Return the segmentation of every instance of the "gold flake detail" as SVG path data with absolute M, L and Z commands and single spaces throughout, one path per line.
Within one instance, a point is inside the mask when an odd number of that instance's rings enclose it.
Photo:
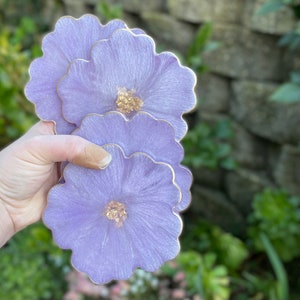
M 119 88 L 117 97 L 116 102 L 117 110 L 125 114 L 129 114 L 132 112 L 136 112 L 140 111 L 143 105 L 143 101 L 138 97 L 135 94 L 135 90 L 131 89 L 132 90 L 128 90 L 125 88 Z
M 117 227 L 121 227 L 127 216 L 126 208 L 124 204 L 117 201 L 111 200 L 106 206 L 105 211 L 104 209 L 104 214 L 108 219 L 113 221 L 115 222 Z

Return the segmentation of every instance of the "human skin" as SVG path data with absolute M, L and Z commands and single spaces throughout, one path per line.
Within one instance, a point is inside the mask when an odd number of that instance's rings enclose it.
M 55 135 L 55 123 L 41 121 L 36 124 L 25 134 L 20 138 L 5 148 L 0 153 L 0 248 L 15 234 L 27 226 L 41 219 L 42 214 L 45 208 L 47 201 L 47 195 L 50 188 L 58 182 L 60 175 L 60 162 L 68 161 L 81 166 L 96 169 L 103 169 L 108 165 L 111 159 L 111 155 L 102 148 L 78 136 L 64 135 Z

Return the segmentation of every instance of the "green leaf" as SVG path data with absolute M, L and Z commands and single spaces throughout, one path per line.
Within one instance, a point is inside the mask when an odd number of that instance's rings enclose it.
M 206 53 L 214 51 L 220 47 L 221 43 L 216 41 L 211 41 L 207 43 L 204 48 L 203 53 Z
M 220 166 L 227 170 L 233 170 L 237 169 L 237 163 L 233 157 L 229 157 L 225 159 L 224 159 L 220 162 Z
M 207 43 L 211 36 L 212 32 L 212 24 L 210 23 L 204 23 L 197 32 L 194 40 L 189 48 L 187 53 L 188 59 L 188 61 L 190 57 L 201 54 L 204 50 Z
M 285 34 L 279 39 L 278 44 L 278 45 L 282 47 L 292 43 L 292 40 L 293 42 L 295 36 L 294 32 L 289 32 Z
M 197 293 L 204 299 L 211 299 L 228 300 L 230 288 L 229 287 L 229 278 L 227 269 L 225 266 L 216 264 L 216 258 L 217 258 L 215 253 L 207 253 L 203 255 L 199 253 L 192 251 L 186 251 L 180 253 L 176 260 L 179 265 L 181 269 L 182 268 L 186 275 L 187 288 L 192 292 Z
M 122 10 L 122 6 L 118 4 L 111 5 L 106 1 L 100 1 L 96 7 L 97 14 L 101 16 L 105 21 L 109 21 L 113 19 L 118 19 L 122 18 L 123 11 Z
M 300 219 L 298 204 L 300 202 L 283 190 L 277 190 L 267 189 L 260 193 L 255 195 L 253 203 L 253 211 L 249 218 L 249 235 L 255 248 L 260 251 L 265 249 L 264 248 L 261 241 L 260 234 L 262 233 L 266 234 L 280 258 L 282 260 L 286 262 L 290 261 L 294 258 L 299 257 L 300 254 L 298 248 L 300 241 L 300 229 L 299 225 Z
M 262 16 L 270 13 L 278 11 L 278 10 L 284 6 L 284 2 L 283 4 L 282 0 L 270 0 L 264 4 L 257 10 L 256 15 Z
M 194 55 L 196 56 L 191 56 L 189 60 L 189 63 L 191 67 L 195 69 L 201 66 L 203 63 L 202 59 L 200 55 Z
M 300 85 L 292 82 L 288 83 L 286 83 L 282 85 L 272 94 L 270 99 L 273 101 L 278 102 L 287 103 L 291 103 L 298 102 L 300 99 Z
M 277 278 L 278 282 L 278 283 L 276 291 L 273 292 L 278 295 L 273 299 L 284 300 L 289 299 L 289 289 L 287 275 L 283 265 L 280 259 L 270 241 L 267 236 L 263 233 L 261 233 L 260 237 L 272 266 Z
M 218 148 L 216 152 L 217 157 L 219 158 L 223 158 L 229 156 L 232 150 L 231 145 L 224 143 L 220 143 Z
M 234 168 L 233 158 L 231 158 L 232 151 L 231 146 L 229 142 L 233 135 L 230 122 L 227 120 L 222 120 L 215 124 L 201 123 L 197 124 L 193 129 L 189 131 L 183 141 L 183 144 L 186 151 L 184 162 L 185 163 L 195 168 L 199 168 L 200 166 L 212 169 L 222 166 L 222 162 L 230 158 L 232 159 L 227 165 L 227 162 L 223 163 L 230 169 Z
M 231 122 L 229 119 L 225 119 L 221 120 L 216 124 L 215 131 L 216 136 L 221 139 L 228 139 L 232 137 L 233 135 L 232 127 Z
M 289 49 L 292 50 L 296 50 L 300 44 L 300 38 L 299 34 L 295 34 L 295 36 L 291 43 L 290 42 Z
M 36 29 L 36 26 L 34 22 L 31 18 L 27 17 L 23 17 L 21 20 L 21 26 L 19 27 L 23 28 L 24 32 L 25 32 L 29 34 L 30 33 L 34 33 Z

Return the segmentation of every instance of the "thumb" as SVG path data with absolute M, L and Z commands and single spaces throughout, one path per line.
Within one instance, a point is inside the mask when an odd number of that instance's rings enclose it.
M 81 166 L 96 169 L 103 169 L 111 162 L 111 155 L 101 147 L 86 140 L 78 136 L 64 135 L 39 135 L 28 139 L 24 143 L 25 150 L 31 157 L 31 162 L 38 164 L 46 164 L 58 162 L 68 161 Z

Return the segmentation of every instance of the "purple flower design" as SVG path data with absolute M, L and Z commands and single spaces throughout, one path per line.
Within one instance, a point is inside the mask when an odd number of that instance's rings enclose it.
M 190 189 L 192 182 L 192 176 L 190 171 L 185 167 L 180 164 L 184 155 L 184 151 L 180 143 L 175 140 L 175 135 L 173 127 L 168 123 L 162 120 L 157 120 L 147 113 L 143 112 L 138 113 L 130 120 L 126 119 L 123 114 L 116 112 L 110 112 L 103 115 L 92 114 L 85 117 L 82 122 L 80 128 L 73 133 L 101 146 L 108 143 L 118 144 L 124 151 L 125 155 L 129 156 L 136 152 L 142 151 L 158 162 L 163 162 L 171 165 L 175 174 L 175 181 L 182 193 L 182 200 L 175 206 L 175 211 L 181 211 L 187 208 L 191 199 Z
M 135 268 L 139 267 L 147 271 L 153 271 L 157 269 L 166 261 L 174 258 L 179 253 L 179 245 L 178 238 L 181 232 L 182 224 L 180 217 L 172 210 L 180 199 L 180 192 L 174 181 L 174 173 L 171 167 L 166 164 L 156 162 L 143 153 L 136 153 L 127 158 L 118 145 L 105 145 L 105 149 L 113 155 L 112 163 L 104 170 L 92 170 L 69 164 L 64 170 L 65 183 L 52 188 L 49 194 L 47 207 L 43 218 L 46 225 L 52 230 L 55 241 L 62 248 L 72 250 L 72 263 L 75 268 L 88 274 L 92 281 L 96 283 L 105 283 L 114 279 L 125 279 L 131 276 Z
M 159 54 L 155 53 L 154 41 L 148 36 L 144 34 L 137 35 L 127 29 L 121 29 L 114 32 L 109 39 L 98 42 L 92 47 L 90 60 L 77 59 L 71 64 L 67 75 L 58 83 L 58 93 L 62 100 L 64 117 L 71 123 L 79 127 L 82 119 L 89 113 L 103 114 L 107 112 L 116 110 L 121 112 L 129 118 L 140 111 L 146 111 L 158 119 L 166 120 L 174 127 L 176 140 L 180 140 L 185 134 L 187 130 L 187 123 L 182 119 L 182 114 L 191 110 L 195 106 L 196 100 L 194 89 L 196 78 L 194 73 L 188 67 L 183 67 L 172 53 L 166 52 Z
M 42 43 L 43 56 L 33 61 L 29 70 L 30 76 L 30 80 L 25 88 L 26 97 L 35 105 L 37 115 L 41 120 L 55 121 L 57 133 L 62 134 L 70 134 L 77 126 L 65 120 L 62 113 L 62 104 L 57 94 L 57 83 L 66 73 L 70 63 L 75 59 L 81 58 L 86 59 L 90 59 L 90 49 L 97 41 L 109 38 L 115 30 L 128 27 L 122 20 L 114 20 L 103 26 L 96 17 L 92 15 L 85 15 L 78 19 L 70 17 L 61 17 L 56 24 L 54 31 L 46 35 Z M 134 33 L 143 33 L 143 31 L 138 29 L 134 29 Z

